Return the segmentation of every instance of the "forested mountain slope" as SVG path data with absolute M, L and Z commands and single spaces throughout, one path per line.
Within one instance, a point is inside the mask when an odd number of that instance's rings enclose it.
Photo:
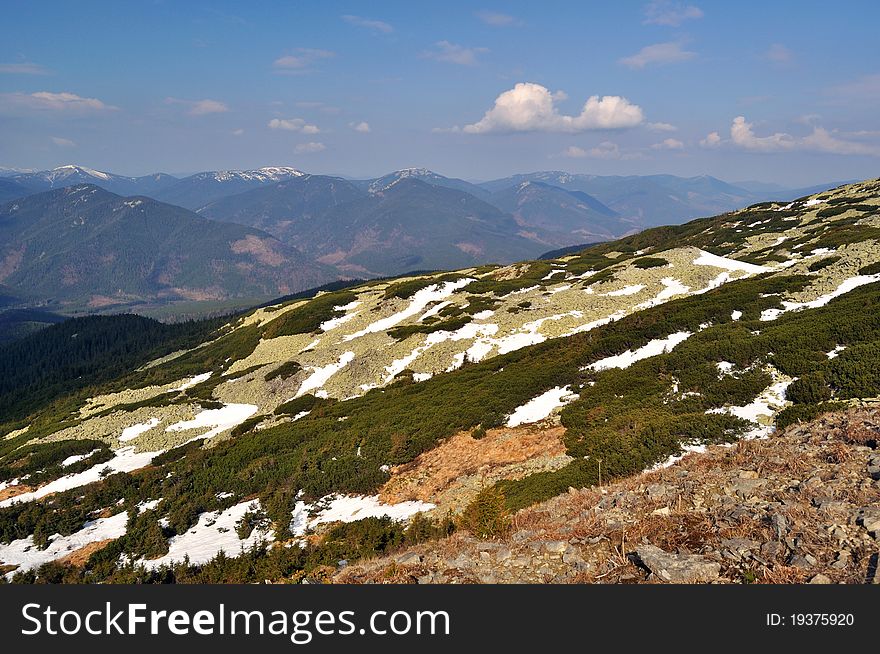
M 203 344 L 41 403 L 28 418 L 8 419 L 0 446 L 0 555 L 10 578 L 80 581 L 234 581 L 298 578 L 330 566 L 461 529 L 480 531 L 485 518 L 663 464 L 686 449 L 770 435 L 778 427 L 879 394 L 880 318 L 880 182 L 874 179 L 787 203 L 767 203 L 674 227 L 657 228 L 557 259 L 381 281 L 264 307 L 228 322 Z M 75 552 L 75 568 L 56 561 Z
M 92 185 L 76 185 L 32 195 L 0 206 L 0 282 L 36 301 L 64 310 L 79 308 L 97 309 L 159 301 L 223 299 L 233 297 L 268 297 L 312 287 L 337 277 L 335 272 L 258 230 L 231 223 L 212 223 L 187 210 L 143 197 L 124 198 Z

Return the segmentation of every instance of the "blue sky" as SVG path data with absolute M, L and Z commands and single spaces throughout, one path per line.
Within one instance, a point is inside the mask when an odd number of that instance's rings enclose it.
M 73 162 L 126 175 L 289 164 L 307 171 L 367 177 L 407 166 L 425 166 L 451 176 L 480 180 L 547 168 L 598 174 L 709 174 L 730 180 L 762 180 L 791 185 L 880 176 L 880 5 L 875 2 L 506 2 L 502 3 L 336 2 L 34 2 L 4 1 L 4 38 L 0 44 L 0 166 L 43 168 Z

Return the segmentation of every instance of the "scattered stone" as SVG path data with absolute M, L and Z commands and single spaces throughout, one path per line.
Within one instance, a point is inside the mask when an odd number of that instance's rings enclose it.
M 825 585 L 833 583 L 831 579 L 827 576 L 820 573 L 811 578 L 809 582 L 811 584 L 820 584 Z
M 403 565 L 416 565 L 422 563 L 422 558 L 420 554 L 410 552 L 402 555 L 396 558 L 396 563 Z
M 636 550 L 636 554 L 644 566 L 650 570 L 653 575 L 662 580 L 674 583 L 703 583 L 716 580 L 719 576 L 721 567 L 719 563 L 709 561 L 704 556 L 688 554 L 672 554 L 652 545 L 641 545 Z

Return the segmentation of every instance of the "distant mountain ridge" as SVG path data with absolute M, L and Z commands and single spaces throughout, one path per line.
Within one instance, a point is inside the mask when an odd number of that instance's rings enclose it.
M 331 281 L 336 273 L 261 231 L 231 223 L 213 223 L 187 210 L 145 197 L 122 197 L 92 185 L 77 185 L 36 194 L 0 206 L 0 282 L 17 292 L 61 309 L 82 308 L 96 309 L 158 301 L 213 300 L 235 297 L 262 297 L 293 292 Z

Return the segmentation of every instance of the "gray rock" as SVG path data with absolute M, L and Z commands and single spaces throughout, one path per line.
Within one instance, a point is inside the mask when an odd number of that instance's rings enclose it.
M 564 553 L 569 546 L 568 541 L 545 541 L 543 545 L 546 551 L 551 554 L 555 554 L 560 555 Z
M 809 568 L 813 567 L 817 564 L 817 560 L 812 555 L 808 554 L 803 555 L 799 554 L 796 554 L 789 558 L 788 565 L 799 568 Z
M 669 553 L 653 545 L 641 545 L 635 551 L 644 566 L 650 570 L 653 575 L 662 580 L 674 583 L 703 583 L 716 580 L 720 573 L 720 564 L 709 560 L 699 555 Z
M 834 583 L 830 578 L 823 574 L 818 574 L 811 578 L 809 582 L 811 584 L 820 584 L 825 585 Z
M 880 507 L 871 506 L 873 507 L 862 507 L 856 512 L 855 519 L 856 524 L 863 526 L 875 539 L 880 539 Z
M 774 513 L 771 519 L 771 522 L 776 534 L 778 540 L 783 540 L 789 529 L 789 525 L 786 516 L 780 513 Z
M 410 552 L 410 553 L 404 554 L 396 558 L 396 563 L 403 565 L 416 565 L 422 563 L 422 558 L 420 554 Z
M 511 558 L 512 554 L 510 549 L 506 547 L 502 547 L 495 552 L 495 556 L 496 560 L 501 561 L 505 561 Z
M 766 485 L 767 481 L 763 479 L 738 479 L 730 480 L 724 487 L 724 491 L 729 494 L 734 494 L 747 499 L 756 495 L 758 491 Z

